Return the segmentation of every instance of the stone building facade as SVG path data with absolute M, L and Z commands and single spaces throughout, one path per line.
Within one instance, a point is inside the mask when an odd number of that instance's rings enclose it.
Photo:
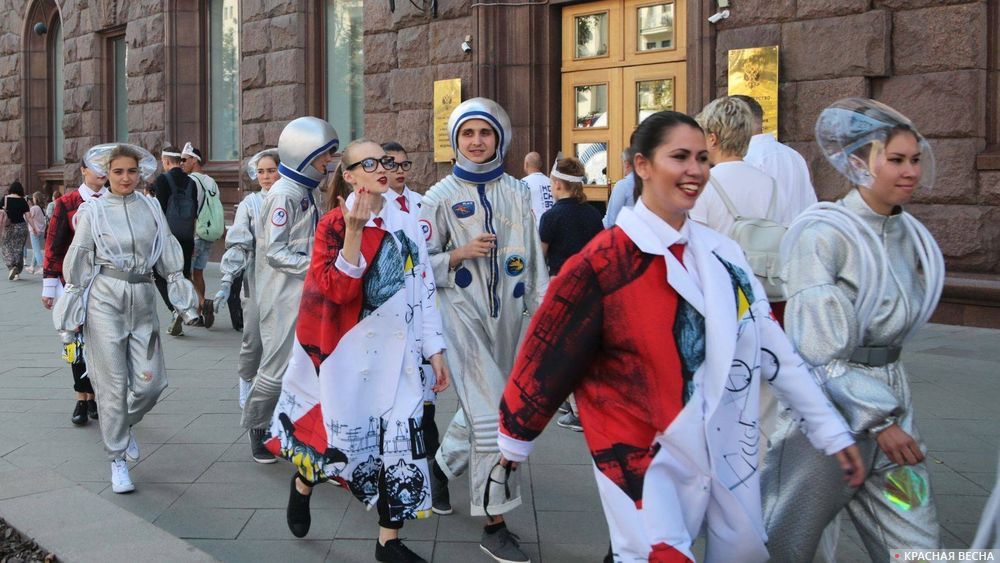
M 935 148 L 938 171 L 936 188 L 919 196 L 910 209 L 930 227 L 945 253 L 949 274 L 938 321 L 1000 327 L 1000 93 L 997 88 L 1000 23 L 1000 0 L 730 0 L 730 17 L 712 25 L 706 19 L 718 10 L 716 0 L 660 0 L 672 4 L 686 29 L 683 92 L 689 114 L 726 90 L 728 49 L 780 45 L 780 137 L 807 157 L 820 197 L 833 198 L 847 187 L 814 149 L 812 127 L 821 108 L 845 96 L 877 97 L 913 118 Z M 167 143 L 209 144 L 211 110 L 205 0 L 0 0 L 0 139 L 0 188 L 16 178 L 28 179 L 28 187 L 74 185 L 79 180 L 75 164 L 88 146 L 112 138 L 109 40 L 123 33 L 127 46 L 127 138 L 156 152 Z M 494 98 L 509 110 L 515 130 L 508 170 L 519 175 L 521 155 L 535 149 L 549 162 L 564 145 L 563 103 L 565 12 L 589 3 L 563 0 L 532 2 L 449 0 L 352 0 L 363 6 L 363 66 L 354 70 L 363 84 L 363 135 L 379 140 L 396 139 L 411 150 L 413 188 L 424 189 L 447 172 L 447 165 L 433 163 L 433 81 L 461 77 L 463 98 L 480 95 Z M 245 0 L 239 2 L 239 158 L 275 144 L 284 123 L 298 115 L 334 115 L 344 108 L 330 107 L 326 42 L 332 33 L 327 12 L 333 0 Z M 62 165 L 51 159 L 52 55 L 46 52 L 47 39 L 33 32 L 36 22 L 61 20 L 63 76 Z M 237 159 L 209 161 L 208 170 L 220 180 L 227 201 L 237 202 L 246 183 Z M 621 0 L 625 7 L 656 2 Z M 459 48 L 471 36 L 472 53 Z

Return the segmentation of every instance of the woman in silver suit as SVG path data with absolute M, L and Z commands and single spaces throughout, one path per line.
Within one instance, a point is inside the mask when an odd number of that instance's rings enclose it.
M 165 217 L 156 200 L 135 192 L 141 177 L 147 181 L 156 172 L 156 160 L 148 151 L 133 145 L 119 144 L 93 147 L 83 159 L 87 167 L 108 178 L 111 187 L 107 196 L 83 204 L 78 211 L 76 232 L 64 261 L 65 291 L 53 310 L 54 323 L 67 344 L 73 344 L 77 327 L 82 327 L 85 358 L 96 394 L 102 435 L 111 462 L 112 488 L 115 493 L 127 493 L 135 490 L 129 475 L 126 457 L 138 460 L 139 450 L 133 428 L 154 405 L 167 384 L 156 309 L 156 289 L 152 279 L 154 270 L 167 280 L 170 300 L 188 323 L 197 319 L 198 301 L 192 285 L 182 276 L 183 258 L 180 246 L 167 227 Z
M 243 408 L 260 364 L 262 351 L 259 316 L 254 275 L 256 256 L 255 250 L 257 235 L 260 231 L 260 214 L 264 199 L 270 188 L 279 179 L 278 168 L 280 161 L 277 149 L 267 149 L 256 154 L 248 161 L 247 170 L 250 180 L 259 183 L 261 190 L 247 195 L 238 206 L 233 224 L 226 232 L 226 251 L 221 260 L 220 269 L 222 273 L 219 290 L 213 301 L 217 312 L 228 301 L 234 279 L 243 274 L 245 282 L 241 298 L 244 315 L 241 348 L 237 366 L 239 381 L 239 405 Z
M 873 561 L 888 561 L 893 548 L 933 549 L 939 547 L 939 525 L 924 460 L 926 449 L 917 432 L 907 373 L 899 359 L 903 345 L 931 317 L 942 290 L 944 263 L 938 246 L 923 224 L 902 209 L 917 189 L 929 189 L 934 179 L 934 162 L 930 147 L 910 120 L 883 104 L 868 99 L 844 99 L 823 111 L 816 125 L 816 139 L 829 162 L 856 186 L 835 203 L 819 203 L 808 209 L 792 225 L 782 244 L 788 299 L 785 320 L 787 332 L 803 359 L 814 367 L 813 373 L 848 423 L 865 460 L 868 477 L 859 489 L 841 485 L 839 467 L 811 449 L 798 427 L 798 418 L 789 408 L 781 411 L 763 473 L 764 512 L 772 561 L 804 561 L 815 552 L 823 529 L 846 507 Z

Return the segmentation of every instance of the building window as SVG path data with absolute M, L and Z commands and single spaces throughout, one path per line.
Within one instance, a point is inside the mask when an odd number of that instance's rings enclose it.
M 64 45 L 61 25 L 57 19 L 51 31 L 52 36 L 50 50 L 50 60 L 51 78 L 49 82 L 52 107 L 52 113 L 50 137 L 51 141 L 50 164 L 64 164 L 64 143 L 65 139 L 63 128 L 64 106 L 64 56 L 63 51 Z
M 326 41 L 326 115 L 328 120 L 335 128 L 342 141 L 341 146 L 346 145 L 346 140 L 360 138 L 364 132 L 364 88 L 363 84 L 364 64 L 362 47 L 363 25 L 363 8 L 361 0 L 327 0 L 325 5 Z
M 118 142 L 127 142 L 129 130 L 128 123 L 127 64 L 128 49 L 124 34 L 109 39 L 110 45 L 112 76 L 112 121 L 113 125 L 112 129 L 114 140 Z
M 240 96 L 239 69 L 240 56 L 239 45 L 239 27 L 238 4 L 236 0 L 209 0 L 209 95 L 210 99 L 209 116 L 210 141 L 209 146 L 209 159 L 223 161 L 239 160 L 240 155 L 240 136 L 239 132 L 240 118 L 239 108 Z

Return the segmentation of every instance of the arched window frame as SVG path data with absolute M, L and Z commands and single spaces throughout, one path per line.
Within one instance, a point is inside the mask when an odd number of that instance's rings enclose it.
M 58 157 L 60 152 L 53 148 L 53 129 L 56 125 L 53 108 L 55 102 L 54 83 L 52 64 L 55 35 L 52 31 L 61 29 L 61 17 L 58 6 L 54 0 L 34 0 L 27 9 L 22 32 L 22 83 L 24 87 L 21 98 L 23 126 L 23 180 L 28 191 L 41 190 L 48 193 L 60 190 L 64 182 L 64 163 Z M 47 31 L 42 35 L 35 33 L 35 26 L 38 22 L 45 25 Z

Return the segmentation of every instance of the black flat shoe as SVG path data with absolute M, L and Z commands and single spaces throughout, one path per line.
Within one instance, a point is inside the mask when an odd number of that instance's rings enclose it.
M 79 426 L 86 425 L 88 420 L 87 415 L 87 400 L 78 400 L 73 411 L 71 418 L 71 422 L 75 425 Z
M 98 420 L 99 416 L 98 413 L 96 400 L 91 399 L 87 401 L 87 412 L 90 419 L 94 420 Z
M 300 538 L 305 537 L 308 533 L 311 523 L 311 517 L 309 509 L 310 499 L 311 495 L 303 495 L 297 489 L 295 481 L 301 477 L 296 471 L 291 481 L 290 492 L 286 515 L 287 523 L 290 531 L 295 537 Z
M 427 563 L 427 561 L 411 550 L 398 539 L 388 540 L 383 546 L 376 539 L 375 557 L 376 561 L 388 563 Z

